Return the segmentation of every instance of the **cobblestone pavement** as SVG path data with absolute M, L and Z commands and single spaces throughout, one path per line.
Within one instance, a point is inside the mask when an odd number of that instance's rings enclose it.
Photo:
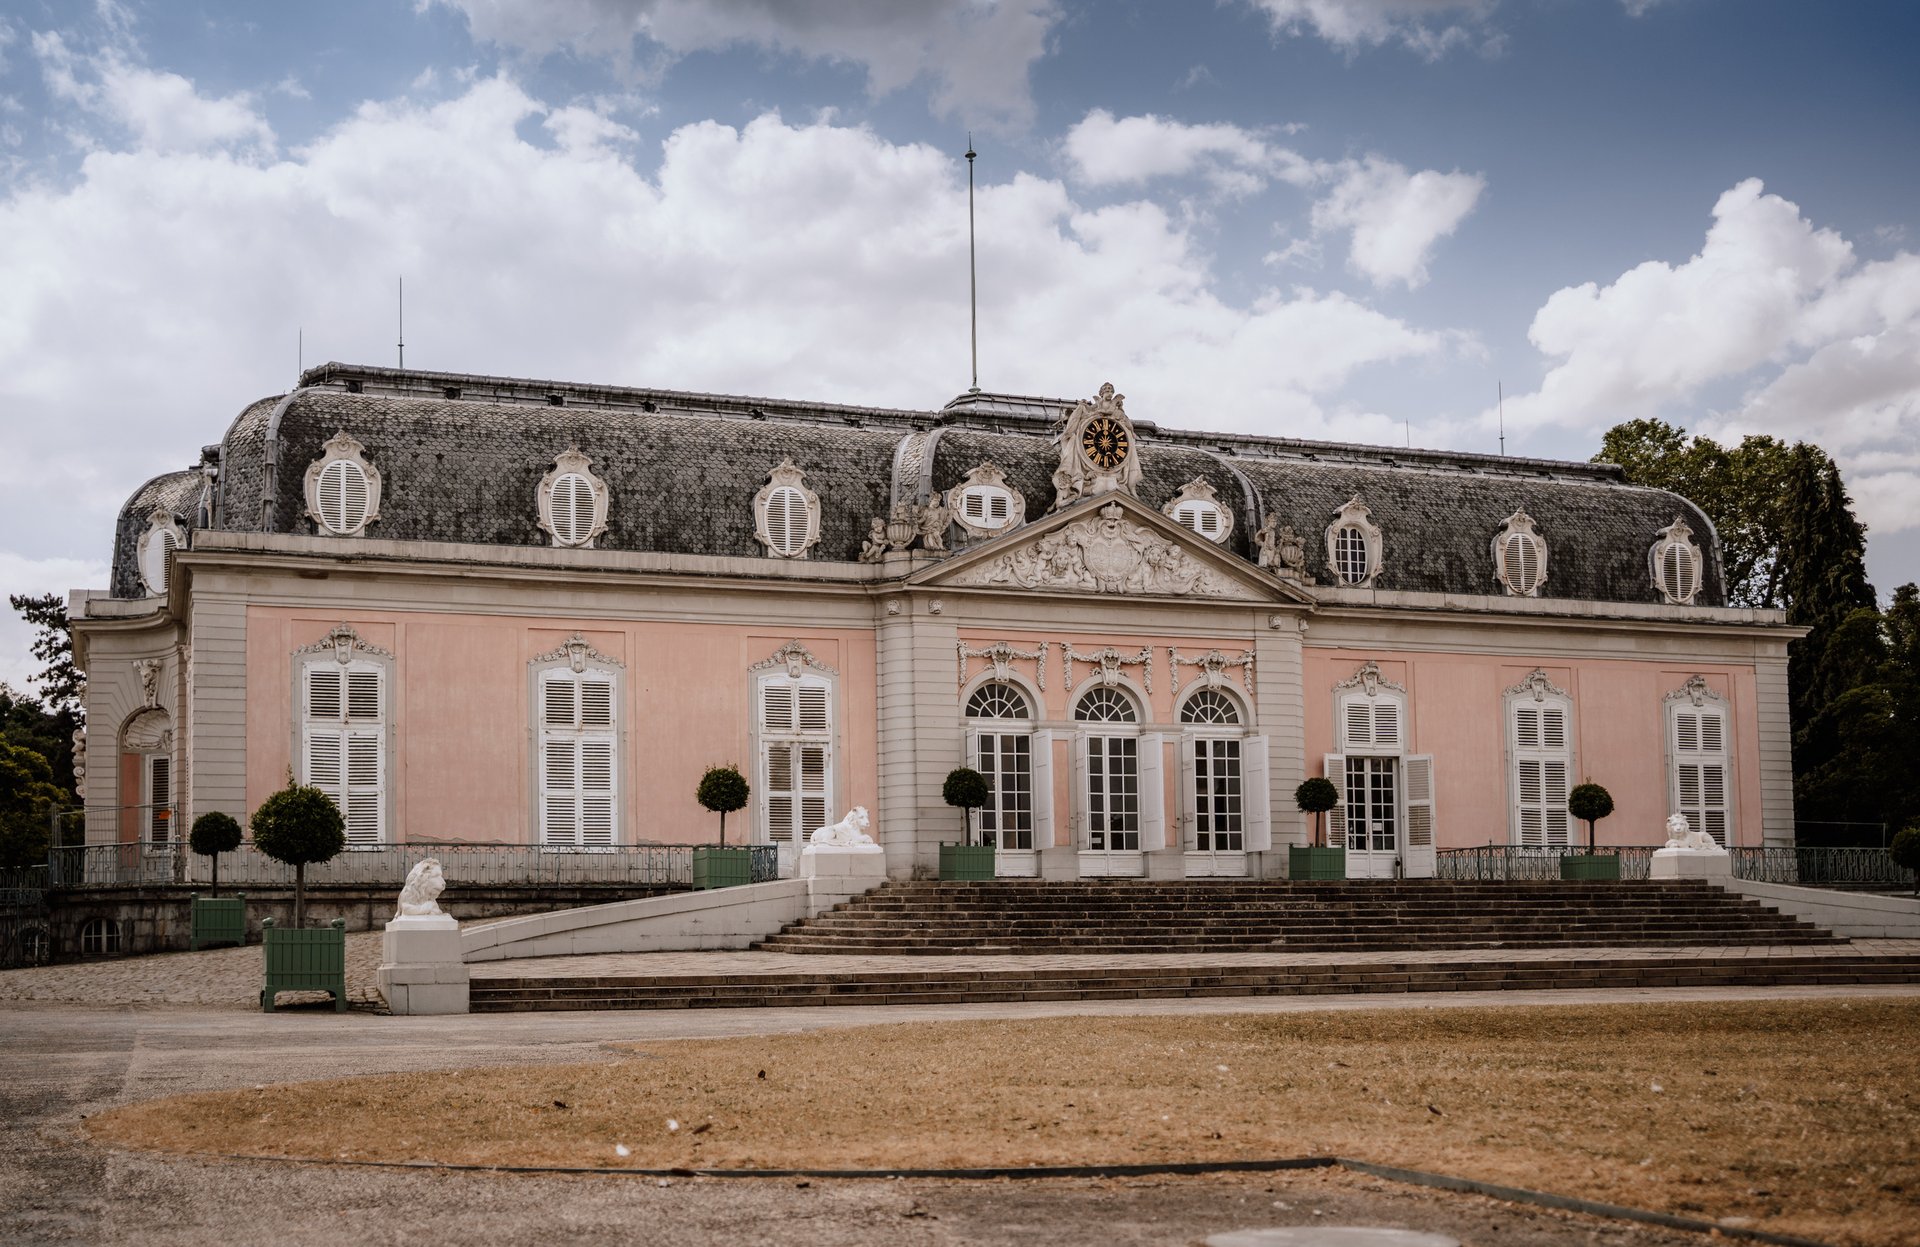
M 1755 958 L 1920 954 L 1920 940 L 1860 940 L 1845 944 L 1785 945 L 1452 949 L 1339 952 L 1263 952 L 987 955 L 957 956 L 885 954 L 803 954 L 753 950 L 601 954 L 515 959 L 472 963 L 473 978 L 668 976 L 706 977 L 731 974 L 797 974 L 824 975 L 875 972 L 927 974 L 961 974 L 996 971 L 1143 968 L 1257 968 L 1343 964 L 1419 964 L 1440 963 L 1559 964 L 1599 958 L 1655 961 L 1705 956 Z
M 117 1009 L 15 1003 L 0 1016 L 0 1242 L 25 1247 L 56 1243 L 146 1247 L 203 1247 L 209 1241 L 323 1247 L 361 1243 L 458 1242 L 464 1247 L 553 1243 L 829 1247 L 1055 1244 L 1076 1247 L 1188 1244 L 1228 1229 L 1296 1224 L 1397 1226 L 1448 1234 L 1477 1247 L 1679 1247 L 1704 1241 L 1698 1236 L 1416 1188 L 1340 1171 L 1163 1179 L 994 1182 L 656 1179 L 413 1171 L 165 1157 L 99 1148 L 86 1141 L 83 1118 L 112 1106 L 168 1094 L 356 1074 L 602 1059 L 609 1045 L 938 1018 L 1036 1015 L 1036 1006 L 905 1007 L 891 1010 L 819 1008 L 493 1017 L 402 1018 L 322 1011 L 275 1014 L 206 1008 Z M 1355 1001 L 1232 1001 L 1233 1008 L 1350 1008 Z M 1218 1002 L 1186 1001 L 1124 1010 L 1144 1012 L 1217 1011 Z M 1574 1000 L 1644 998 L 1653 993 L 1508 993 Z M 1105 1002 L 1054 1009 L 1055 1013 L 1120 1012 Z M 1865 989 L 1825 989 L 1836 996 L 1868 994 Z
M 262 947 L 254 945 L 187 952 L 163 953 L 0 971 L 0 1001 L 62 1003 L 120 1006 L 195 1006 L 258 1010 L 264 970 Z M 381 956 L 381 932 L 346 934 L 346 970 L 350 1007 L 385 1007 L 377 988 L 377 971 Z M 325 993 L 282 993 L 276 1007 L 326 1001 Z

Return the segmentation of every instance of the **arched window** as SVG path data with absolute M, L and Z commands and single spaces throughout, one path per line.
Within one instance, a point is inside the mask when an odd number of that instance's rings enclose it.
M 565 645 L 534 660 L 537 689 L 540 842 L 546 846 L 602 850 L 619 843 L 619 664 L 591 648 L 583 635 L 576 634 Z
M 91 956 L 118 955 L 123 951 L 122 925 L 117 919 L 98 917 L 86 919 L 82 925 L 80 933 L 81 953 Z
M 1193 693 L 1182 706 L 1180 719 L 1183 724 L 1194 725 L 1220 724 L 1225 725 L 1239 725 L 1241 721 L 1240 711 L 1236 702 L 1226 694 L 1214 689 L 1203 688 Z
M 1535 597 L 1547 576 L 1547 547 L 1537 531 L 1534 520 L 1523 511 L 1516 511 L 1493 540 L 1494 575 L 1510 596 Z
M 1536 670 L 1505 694 L 1510 769 L 1510 834 L 1515 845 L 1533 848 L 1558 848 L 1572 844 L 1573 821 L 1567 808 L 1574 765 L 1571 700 L 1567 692 L 1553 685 L 1544 670 Z
M 1327 560 L 1335 584 L 1350 587 L 1368 587 L 1378 577 L 1382 566 L 1383 542 L 1381 530 L 1371 522 L 1369 510 L 1356 494 L 1337 511 L 1327 531 Z
M 1203 687 L 1194 691 L 1181 705 L 1178 719 L 1186 729 L 1181 740 L 1182 787 L 1190 833 L 1186 849 L 1197 854 L 1244 853 L 1247 816 L 1242 732 L 1243 718 L 1237 701 L 1217 688 Z
M 1074 718 L 1079 722 L 1132 724 L 1138 722 L 1138 713 L 1131 698 L 1120 689 L 1102 685 L 1089 690 L 1076 705 Z
M 381 491 L 381 474 L 365 459 L 363 445 L 343 432 L 338 432 L 324 444 L 321 456 L 309 466 L 306 476 L 307 512 L 321 533 L 334 536 L 361 536 L 370 524 L 378 520 Z
M 1089 727 L 1078 736 L 1076 758 L 1085 829 L 1084 851 L 1097 854 L 1138 854 L 1141 849 L 1142 799 L 1140 738 L 1133 728 L 1141 717 L 1131 697 L 1120 688 L 1097 684 L 1080 698 L 1074 708 L 1074 720 Z M 1140 866 L 1129 858 L 1114 873 L 1139 873 Z
M 609 502 L 608 486 L 592 473 L 589 459 L 577 450 L 570 449 L 556 457 L 554 468 L 544 476 L 536 491 L 536 503 L 539 513 L 539 527 L 551 535 L 556 546 L 588 548 L 605 529 Z
M 819 539 L 820 517 L 818 496 L 804 485 L 804 473 L 788 459 L 772 470 L 768 482 L 755 497 L 756 537 L 765 547 L 770 556 L 784 558 L 804 558 Z
M 1034 848 L 1034 737 L 1031 730 L 1032 712 L 1024 692 L 1010 683 L 996 681 L 983 684 L 968 700 L 964 714 L 971 724 L 968 730 L 973 765 L 989 783 L 989 802 L 979 811 L 978 818 L 983 840 L 1003 852 L 1026 853 Z
M 1692 530 L 1681 517 L 1676 517 L 1672 525 L 1660 532 L 1649 552 L 1650 572 L 1654 585 L 1667 603 L 1686 605 L 1693 602 L 1702 585 L 1704 560 L 1700 549 L 1693 540 Z

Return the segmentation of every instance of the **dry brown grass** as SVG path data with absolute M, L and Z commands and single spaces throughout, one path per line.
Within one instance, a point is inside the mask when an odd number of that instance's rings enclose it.
M 1706 1218 L 1745 1217 L 1765 1228 L 1850 1243 L 1920 1243 L 1920 1077 L 1914 1061 L 1920 1002 L 1854 1001 L 1514 1008 L 903 1024 L 760 1038 L 655 1043 L 605 1063 L 368 1077 L 169 1098 L 114 1110 L 91 1121 L 98 1139 L 145 1148 L 309 1157 L 591 1166 L 832 1167 L 956 1166 L 1175 1161 L 1336 1154 Z

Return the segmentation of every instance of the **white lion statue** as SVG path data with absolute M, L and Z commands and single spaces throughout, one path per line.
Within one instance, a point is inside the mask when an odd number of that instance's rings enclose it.
M 400 894 L 398 902 L 398 916 L 437 916 L 443 913 L 437 903 L 437 898 L 445 888 L 445 881 L 441 865 L 437 858 L 430 858 L 421 861 L 412 868 Z
M 1668 839 L 1664 848 L 1714 852 L 1724 851 L 1708 832 L 1702 830 L 1694 831 L 1685 815 L 1677 812 L 1668 817 L 1666 827 Z
M 812 832 L 808 839 L 811 845 L 833 847 L 851 847 L 874 846 L 876 843 L 866 830 L 871 825 L 866 807 L 856 806 L 838 823 L 820 827 Z

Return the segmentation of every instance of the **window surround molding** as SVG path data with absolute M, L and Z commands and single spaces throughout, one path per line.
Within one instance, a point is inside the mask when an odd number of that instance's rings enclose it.
M 1495 534 L 1491 546 L 1495 578 L 1509 596 L 1536 598 L 1549 575 L 1549 554 L 1547 542 L 1538 531 L 1536 521 L 1522 509 L 1517 509 L 1506 520 L 1501 530 Z M 1530 578 L 1525 577 L 1524 559 L 1519 567 L 1511 566 L 1510 552 L 1522 543 L 1531 543 L 1535 551 L 1536 565 Z
M 610 502 L 610 491 L 605 482 L 592 471 L 591 460 L 576 448 L 570 448 L 556 456 L 553 467 L 539 482 L 536 492 L 538 527 L 550 535 L 554 546 L 589 549 L 606 529 Z M 570 475 L 583 479 L 591 495 L 591 516 L 586 533 L 563 536 L 556 521 L 554 492 L 557 486 Z
M 969 674 L 969 659 L 977 657 L 989 660 L 991 677 L 1005 682 L 1011 678 L 1013 659 L 1031 660 L 1035 665 L 1035 682 L 1042 693 L 1045 689 L 1045 672 L 1051 643 L 1043 639 L 1033 651 L 1019 650 L 1006 640 L 999 640 L 987 647 L 971 648 L 962 640 L 957 642 L 959 691 L 964 695 L 968 692 Z
M 1687 765 L 1720 767 L 1721 802 L 1705 802 L 1705 773 L 1702 777 L 1702 806 L 1718 804 L 1723 820 L 1721 845 L 1731 848 L 1737 828 L 1734 776 L 1733 714 L 1730 700 L 1715 690 L 1703 674 L 1695 673 L 1663 698 L 1662 724 L 1667 760 L 1668 803 L 1671 812 L 1682 812 L 1680 768 Z M 1701 749 L 1691 763 L 1682 758 L 1676 742 L 1678 717 L 1689 711 L 1711 713 L 1719 718 L 1721 748 L 1714 750 Z
M 1668 693 L 1664 700 L 1670 707 L 1681 702 L 1685 702 L 1697 708 L 1705 707 L 1711 704 L 1719 706 L 1724 712 L 1727 708 L 1727 699 L 1714 690 L 1703 675 L 1696 673 L 1683 682 L 1680 687 Z
M 528 711 L 528 811 L 531 847 L 546 852 L 589 852 L 627 842 L 623 836 L 627 791 L 624 763 L 629 739 L 628 715 L 624 713 L 626 663 L 596 649 L 583 633 L 575 630 L 562 644 L 532 657 L 527 663 Z M 543 684 L 549 673 L 559 671 L 585 676 L 589 671 L 606 674 L 612 686 L 612 772 L 613 814 L 609 846 L 588 846 L 581 832 L 579 844 L 547 843 L 543 823 L 542 753 L 545 745 Z
M 1197 477 L 1181 487 L 1180 491 L 1162 507 L 1162 513 L 1203 539 L 1216 544 L 1224 544 L 1234 527 L 1234 518 L 1231 510 L 1221 504 L 1213 485 L 1204 478 Z M 1207 533 L 1196 515 L 1196 523 L 1190 526 L 1179 518 L 1183 507 L 1202 513 L 1210 510 L 1216 520 L 1216 532 Z
M 1241 671 L 1241 681 L 1247 693 L 1246 702 L 1250 706 L 1256 693 L 1255 650 L 1242 650 L 1237 657 L 1229 657 L 1216 648 L 1197 658 L 1186 658 L 1181 656 L 1177 647 L 1168 647 L 1166 652 L 1170 687 L 1180 690 L 1180 667 L 1191 666 L 1198 669 L 1199 683 L 1209 688 L 1219 688 L 1228 683 L 1227 668 L 1238 667 Z M 1191 692 L 1191 687 L 1179 695 L 1182 700 Z
M 1383 569 L 1383 534 L 1381 529 L 1370 520 L 1371 512 L 1357 493 L 1337 510 L 1325 533 L 1326 552 L 1331 582 L 1335 587 L 1354 588 L 1371 588 Z M 1359 580 L 1350 580 L 1342 574 L 1339 556 L 1339 534 L 1348 530 L 1358 532 L 1363 540 L 1366 557 L 1365 575 Z
M 1693 529 L 1677 514 L 1672 524 L 1656 533 L 1656 540 L 1648 552 L 1649 572 L 1652 583 L 1667 604 L 1691 606 L 1704 585 L 1704 553 L 1694 540 Z M 1670 553 L 1687 561 L 1691 579 L 1684 587 L 1684 592 L 1677 593 L 1665 574 L 1665 564 Z
M 140 533 L 137 546 L 137 564 L 141 578 L 151 596 L 165 596 L 169 582 L 168 554 L 173 550 L 184 549 L 187 543 L 185 532 L 174 514 L 162 508 L 154 510 L 149 518 L 149 527 Z
M 1071 704 L 1076 705 L 1085 688 L 1074 690 L 1074 665 L 1076 661 L 1096 666 L 1092 679 L 1108 685 L 1131 684 L 1124 677 L 1124 667 L 1140 666 L 1145 693 L 1151 695 L 1152 652 L 1150 646 L 1143 646 L 1137 655 L 1128 655 L 1111 646 L 1090 653 L 1076 652 L 1070 641 L 1062 643 L 1065 686 L 1074 692 Z M 1147 704 L 1143 696 L 1142 707 Z
M 1376 661 L 1368 659 L 1354 674 L 1333 686 L 1334 737 L 1339 753 L 1369 756 L 1401 756 L 1408 753 L 1408 698 L 1405 686 L 1385 678 Z M 1368 707 L 1370 742 L 1365 747 L 1350 739 L 1347 730 L 1349 705 L 1363 703 Z M 1382 704 L 1396 705 L 1395 741 L 1391 743 L 1378 743 L 1373 723 L 1373 709 Z
M 290 668 L 291 745 L 290 754 L 299 783 L 310 784 L 306 739 L 313 720 L 309 708 L 308 671 L 333 660 L 342 670 L 341 703 L 347 705 L 346 673 L 356 668 L 379 671 L 380 713 L 377 731 L 380 742 L 380 841 L 390 844 L 404 839 L 395 817 L 399 807 L 396 798 L 393 715 L 395 658 L 392 651 L 364 640 L 352 626 L 342 621 L 319 640 L 292 650 Z M 344 751 L 341 760 L 344 784 L 347 761 Z M 349 850 L 357 846 L 350 839 Z
M 308 517 L 312 520 L 319 535 L 334 537 L 357 537 L 365 535 L 366 529 L 381 518 L 382 474 L 365 456 L 363 445 L 344 431 L 337 431 L 321 448 L 322 454 L 309 465 L 305 476 L 304 489 Z M 322 513 L 321 481 L 332 464 L 346 463 L 354 466 L 365 478 L 367 492 L 365 512 L 357 524 L 344 525 L 337 528 L 329 525 Z
M 788 457 L 770 471 L 767 481 L 756 494 L 753 501 L 756 540 L 763 546 L 768 557 L 791 559 L 806 559 L 821 537 L 821 509 L 818 495 L 805 485 L 805 473 Z M 804 518 L 804 531 L 797 542 L 789 540 L 785 550 L 775 541 L 770 520 L 770 511 L 774 498 L 789 490 L 796 492 L 800 497 Z
M 1024 525 L 1026 504 L 1023 494 L 1007 482 L 1004 471 L 993 461 L 987 460 L 971 469 L 960 482 L 947 491 L 946 504 L 952 519 L 965 533 L 974 538 L 992 537 Z M 1008 518 L 1001 524 L 977 521 L 969 516 L 965 500 L 971 494 L 989 499 L 1002 495 L 1007 501 Z M 983 507 L 983 515 L 990 511 L 991 507 Z

